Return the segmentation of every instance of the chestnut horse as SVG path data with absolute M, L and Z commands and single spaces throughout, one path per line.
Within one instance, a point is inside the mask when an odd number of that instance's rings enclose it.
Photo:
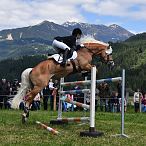
M 50 59 L 40 62 L 38 65 L 31 69 L 26 69 L 22 74 L 21 79 L 22 77 L 21 83 L 21 87 L 18 92 L 16 96 L 13 99 L 11 103 L 11 107 L 14 108 L 18 108 L 20 103 L 24 98 L 25 96 L 25 104 L 27 108 L 25 108 L 22 118 L 22 121 L 25 122 L 28 116 L 28 109 L 33 100 L 36 95 L 40 92 L 47 86 L 50 79 L 54 76 L 59 77 L 59 78 L 64 77 L 72 73 L 84 71 L 91 71 L 91 67 L 92 67 L 91 63 L 93 55 L 94 56 L 99 56 L 104 62 L 110 64 L 108 65 L 114 66 L 114 63 L 112 57 L 112 48 L 107 44 L 96 40 L 92 38 L 90 40 L 89 38 L 83 40 L 84 47 L 79 49 L 77 52 L 77 58 L 73 61 L 69 61 L 65 67 L 59 66 L 61 65 L 52 58 L 48 58 Z M 30 89 L 32 89 L 28 93 L 26 92 Z

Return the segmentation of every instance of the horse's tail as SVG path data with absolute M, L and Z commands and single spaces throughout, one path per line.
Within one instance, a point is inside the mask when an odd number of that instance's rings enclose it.
M 30 88 L 31 90 L 31 84 L 30 80 L 29 75 L 32 69 L 33 68 L 29 68 L 25 70 L 24 70 L 21 75 L 21 84 L 20 88 L 19 88 L 17 93 L 14 97 L 10 102 L 11 102 L 11 108 L 15 109 L 19 109 L 19 106 L 20 104 L 23 100 L 26 95 L 27 92 Z

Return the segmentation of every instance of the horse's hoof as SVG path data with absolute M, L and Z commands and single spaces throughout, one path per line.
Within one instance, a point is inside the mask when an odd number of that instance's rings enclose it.
M 29 110 L 26 114 L 26 118 L 30 117 L 29 116 Z
M 22 124 L 25 124 L 27 120 L 27 116 L 26 113 L 23 113 L 22 116 Z
M 24 113 L 28 119 L 29 116 L 29 110 L 26 106 L 24 109 Z

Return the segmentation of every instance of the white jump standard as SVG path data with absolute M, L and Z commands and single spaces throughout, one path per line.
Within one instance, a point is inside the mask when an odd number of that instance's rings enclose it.
M 90 124 L 89 131 L 86 131 L 80 132 L 80 136 L 84 136 L 95 137 L 102 136 L 103 134 L 103 132 L 99 132 L 95 130 L 95 99 L 96 83 L 96 67 L 92 67 L 91 72 L 91 89 L 90 104 Z

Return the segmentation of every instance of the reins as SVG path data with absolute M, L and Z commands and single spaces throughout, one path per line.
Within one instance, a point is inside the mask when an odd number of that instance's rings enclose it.
M 91 53 L 94 55 L 98 53 L 98 51 L 94 52 L 89 48 L 85 46 L 83 47 L 85 48 Z M 94 48 L 94 50 L 95 50 L 95 49 Z

